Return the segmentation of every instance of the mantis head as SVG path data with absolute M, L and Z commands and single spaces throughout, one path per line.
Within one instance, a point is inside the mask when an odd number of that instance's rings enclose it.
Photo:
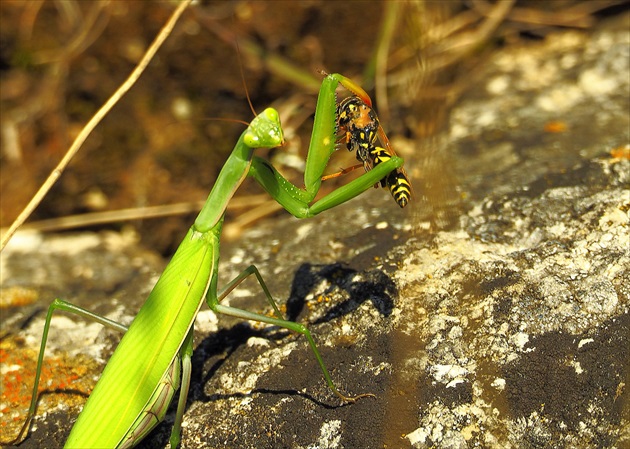
M 243 138 L 246 145 L 251 148 L 271 148 L 279 146 L 284 143 L 283 133 L 278 112 L 272 108 L 267 108 L 260 114 L 253 119 L 246 131 Z

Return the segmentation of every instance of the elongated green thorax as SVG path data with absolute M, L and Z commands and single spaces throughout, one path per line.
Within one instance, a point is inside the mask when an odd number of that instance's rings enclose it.
M 229 202 L 249 172 L 253 150 L 259 148 L 272 148 L 282 145 L 284 140 L 278 112 L 272 108 L 267 108 L 253 120 L 240 137 L 234 149 L 222 169 L 205 203 L 194 224 L 194 229 L 204 232 L 214 227 L 224 214 Z

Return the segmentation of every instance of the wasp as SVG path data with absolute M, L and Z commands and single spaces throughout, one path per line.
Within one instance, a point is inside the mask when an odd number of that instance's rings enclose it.
M 380 183 L 383 188 L 388 187 L 392 196 L 398 205 L 402 208 L 406 206 L 410 199 L 412 189 L 410 183 L 403 168 L 397 168 L 388 174 L 385 178 L 381 179 Z M 387 161 L 392 158 L 392 154 L 384 148 L 376 146 L 368 147 L 367 156 L 363 161 L 364 170 L 368 171 L 379 164 Z M 357 151 L 357 158 L 359 158 L 361 151 Z M 378 187 L 377 183 L 374 187 Z
M 357 149 L 357 159 L 359 150 L 368 150 L 375 142 L 380 124 L 375 111 L 357 96 L 350 96 L 343 99 L 339 104 L 337 108 L 337 124 L 340 130 L 345 131 L 346 146 L 349 151 Z
M 357 95 L 360 94 L 344 84 L 344 87 L 357 94 L 347 97 L 340 101 L 337 107 L 337 126 L 346 142 L 346 146 L 349 151 L 355 151 L 357 160 L 361 163 L 366 172 L 370 170 L 377 165 L 390 159 L 395 153 L 379 121 L 377 114 L 371 106 L 371 101 L 365 93 L 365 97 L 369 103 Z M 403 209 L 407 204 L 411 196 L 411 185 L 403 168 L 397 168 L 380 181 L 382 188 L 388 187 L 392 196 L 398 205 Z M 385 147 L 376 146 L 377 135 Z M 342 171 L 339 175 L 351 171 L 359 165 Z

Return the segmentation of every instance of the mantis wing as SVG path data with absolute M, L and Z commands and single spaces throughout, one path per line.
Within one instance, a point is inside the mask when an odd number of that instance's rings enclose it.
M 143 412 L 164 374 L 172 363 L 190 328 L 206 294 L 218 261 L 218 237 L 220 224 L 209 232 L 201 233 L 191 229 L 186 236 L 114 353 L 76 422 L 65 447 L 117 447 L 136 419 Z

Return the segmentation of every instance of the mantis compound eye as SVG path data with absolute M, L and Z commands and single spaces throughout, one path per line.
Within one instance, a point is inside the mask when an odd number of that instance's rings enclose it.
M 258 144 L 260 140 L 258 136 L 254 133 L 248 130 L 245 134 L 243 138 L 244 142 L 248 147 L 253 148 L 257 148 L 261 145 Z

